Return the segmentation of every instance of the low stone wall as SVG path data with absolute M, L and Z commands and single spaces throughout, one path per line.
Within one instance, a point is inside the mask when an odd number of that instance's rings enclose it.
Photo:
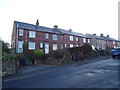
M 4 76 L 10 74 L 15 74 L 16 72 L 16 65 L 15 60 L 5 60 L 7 61 L 3 61 L 2 64 L 2 76 Z

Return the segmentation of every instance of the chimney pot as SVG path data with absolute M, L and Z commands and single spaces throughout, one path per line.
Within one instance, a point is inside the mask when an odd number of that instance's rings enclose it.
M 58 25 L 54 25 L 54 29 L 58 29 Z
M 109 37 L 109 35 L 106 36 Z
M 103 37 L 103 34 L 100 34 L 101 37 Z
M 36 25 L 39 26 L 39 20 L 37 18 Z
M 72 29 L 69 29 L 69 32 L 72 32 Z

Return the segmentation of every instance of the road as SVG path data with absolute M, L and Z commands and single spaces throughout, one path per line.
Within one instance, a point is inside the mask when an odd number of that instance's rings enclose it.
M 79 64 L 79 62 L 77 63 L 62 65 L 52 67 L 42 70 L 35 71 L 30 73 L 23 77 L 11 80 L 5 81 L 3 83 L 3 88 L 118 88 L 118 77 L 119 79 L 118 70 L 118 63 L 119 59 L 115 59 L 109 58 L 111 59 L 102 60 L 86 64 L 82 65 Z

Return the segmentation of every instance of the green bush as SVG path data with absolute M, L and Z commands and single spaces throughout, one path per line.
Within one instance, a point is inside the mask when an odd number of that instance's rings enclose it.
M 40 55 L 45 53 L 41 50 L 36 50 L 32 53 L 35 55 Z
M 15 54 L 6 54 L 4 53 L 2 57 L 2 61 L 11 60 L 16 60 L 17 58 Z
M 92 49 L 91 45 L 86 43 L 87 44 L 85 44 L 81 46 L 82 52 L 86 53 L 87 54 L 91 52 L 92 50 Z

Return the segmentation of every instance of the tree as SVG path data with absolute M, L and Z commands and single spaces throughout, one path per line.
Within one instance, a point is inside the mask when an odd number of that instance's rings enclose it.
M 2 44 L 2 53 L 3 53 L 9 54 L 11 52 L 9 47 L 10 45 L 10 44 L 6 42 L 5 44 L 5 41 L 4 41 L 0 39 L 0 41 Z

